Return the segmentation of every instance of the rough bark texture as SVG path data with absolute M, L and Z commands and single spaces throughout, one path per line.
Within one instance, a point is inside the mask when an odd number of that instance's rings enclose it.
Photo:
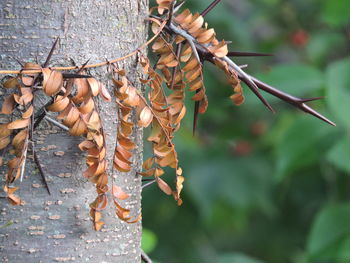
M 19 195 L 26 201 L 25 206 L 11 207 L 4 198 L 0 198 L 0 227 L 12 220 L 14 224 L 0 228 L 0 259 L 4 262 L 114 262 L 130 263 L 140 262 L 140 247 L 141 223 L 127 224 L 116 218 L 112 206 L 103 213 L 106 225 L 101 232 L 95 232 L 89 219 L 89 203 L 95 199 L 94 186 L 82 178 L 82 155 L 76 147 L 79 141 L 56 132 L 40 131 L 35 135 L 41 144 L 37 148 L 55 144 L 58 148 L 41 151 L 39 157 L 45 167 L 52 196 L 48 195 L 34 166 L 28 161 L 24 180 L 20 185 Z M 57 0 L 53 1 L 35 0 L 0 0 L 0 69 L 17 69 L 18 65 L 13 58 L 26 62 L 38 59 L 42 64 L 57 35 L 61 38 L 59 46 L 50 65 L 69 65 L 72 58 L 79 65 L 90 59 L 90 63 L 122 56 L 135 49 L 146 40 L 147 32 L 145 24 L 148 8 L 148 0 Z M 142 130 L 135 130 L 135 140 L 138 145 L 134 157 L 134 170 L 129 174 L 115 174 L 116 182 L 132 196 L 125 204 L 136 216 L 141 210 L 141 180 L 134 175 L 142 161 Z M 117 120 L 115 103 L 100 103 L 99 107 L 102 117 L 106 134 L 110 161 L 114 149 Z M 139 77 L 136 68 L 136 57 L 129 59 L 121 64 L 135 80 Z M 112 89 L 105 68 L 90 71 L 93 75 L 106 84 L 112 94 Z M 55 155 L 56 151 L 65 151 L 62 157 Z

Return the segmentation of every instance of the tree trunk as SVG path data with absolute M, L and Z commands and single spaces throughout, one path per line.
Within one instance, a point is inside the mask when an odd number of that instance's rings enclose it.
M 48 195 L 35 168 L 28 158 L 24 179 L 20 186 L 18 193 L 27 204 L 15 207 L 8 204 L 6 198 L 0 198 L 0 257 L 3 262 L 112 262 L 133 263 L 141 261 L 140 253 L 141 223 L 129 224 L 123 222 L 116 217 L 111 203 L 105 211 L 103 220 L 106 224 L 100 232 L 95 232 L 89 218 L 89 203 L 94 200 L 96 193 L 93 185 L 82 178 L 82 153 L 77 150 L 78 139 L 68 137 L 54 131 L 39 131 L 36 136 L 36 140 L 43 144 L 36 147 L 46 146 L 38 153 L 44 168 L 52 195 Z M 60 37 L 59 45 L 49 65 L 70 65 L 72 60 L 78 65 L 87 62 L 92 63 L 123 56 L 134 50 L 147 39 L 147 30 L 145 20 L 148 10 L 148 0 L 57 0 L 53 1 L 35 0 L 0 0 L 0 69 L 19 69 L 18 65 L 14 58 L 24 62 L 35 61 L 36 57 L 39 62 L 43 63 L 56 37 Z M 142 162 L 142 133 L 140 129 L 135 129 L 134 136 L 138 147 L 135 151 L 133 171 L 127 174 L 114 174 L 117 184 L 132 196 L 123 205 L 132 210 L 134 216 L 141 212 L 141 179 L 135 175 Z M 115 142 L 117 120 L 116 105 L 112 99 L 112 103 L 99 103 L 99 109 L 107 138 L 108 160 L 112 160 Z M 136 58 L 132 57 L 118 65 L 127 70 L 132 82 L 138 78 Z M 90 70 L 92 75 L 104 83 L 113 95 L 113 88 L 108 79 L 105 68 Z M 56 151 L 65 151 L 64 156 L 54 155 Z M 12 220 L 13 223 L 1 228 Z

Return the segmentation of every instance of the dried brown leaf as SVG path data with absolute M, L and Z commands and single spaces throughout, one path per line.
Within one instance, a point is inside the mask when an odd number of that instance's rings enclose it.
M 4 101 L 2 107 L 1 113 L 6 115 L 11 114 L 14 110 L 15 106 L 15 102 L 14 95 L 12 94 L 8 96 L 4 99 Z
M 8 137 L 4 137 L 0 138 L 0 150 L 6 148 L 8 144 L 9 145 L 11 141 L 11 140 L 10 136 L 6 136 Z
M 25 119 L 27 119 L 31 117 L 33 113 L 34 109 L 34 108 L 31 104 L 28 109 L 22 114 L 22 118 Z
M 3 87 L 8 89 L 15 88 L 19 87 L 20 85 L 17 78 L 13 77 L 14 78 L 10 78 L 4 82 Z
M 173 191 L 172 190 L 170 187 L 165 181 L 158 177 L 156 177 L 156 181 L 159 187 L 162 191 L 168 195 L 171 195 Z
M 112 192 L 114 197 L 120 200 L 127 200 L 125 199 L 129 198 L 129 194 L 128 194 L 122 190 L 122 188 L 114 184 L 113 184 L 112 188 Z
M 20 119 L 16 120 L 8 124 L 7 128 L 10 129 L 19 129 L 24 128 L 28 126 L 30 121 L 29 119 Z
M 87 78 L 88 83 L 90 87 L 91 92 L 93 96 L 97 96 L 99 94 L 100 88 L 99 82 L 94 78 Z
M 49 96 L 51 96 L 55 95 L 61 90 L 63 83 L 63 76 L 61 72 L 57 71 L 51 71 L 50 69 L 47 68 L 41 69 L 44 76 L 43 85 L 43 89 L 45 93 Z
M 139 118 L 138 125 L 142 127 L 148 127 L 152 121 L 153 119 L 153 114 L 149 107 L 145 106 L 140 113 Z
M 110 102 L 111 102 L 112 98 L 106 87 L 101 82 L 99 86 L 100 90 L 99 93 L 104 100 Z
M 87 127 L 83 120 L 80 117 L 75 123 L 71 129 L 69 131 L 70 134 L 74 136 L 79 136 L 84 135 L 87 131 Z
M 62 111 L 69 105 L 70 101 L 68 97 L 60 96 L 60 95 L 56 97 L 54 103 L 48 107 L 48 111 L 49 110 L 53 112 L 58 112 Z

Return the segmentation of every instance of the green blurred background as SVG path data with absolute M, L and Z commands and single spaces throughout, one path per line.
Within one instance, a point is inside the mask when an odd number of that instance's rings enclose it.
M 350 263 L 350 29 L 350 0 L 224 0 L 205 18 L 210 26 L 215 28 L 219 39 L 231 40 L 230 50 L 274 53 L 274 57 L 262 58 L 243 58 L 234 60 L 240 64 L 249 64 L 247 72 L 274 86 L 295 96 L 304 97 L 326 96 L 323 100 L 309 104 L 338 124 L 335 128 L 311 116 L 305 114 L 274 98 L 266 96 L 278 114 L 271 114 L 245 86 L 246 103 L 241 106 L 233 106 L 229 98 L 232 90 L 226 83 L 224 75 L 212 65 L 205 65 L 205 82 L 209 99 L 208 113 L 200 117 L 199 127 L 196 138 L 192 136 L 193 103 L 188 101 L 188 114 L 176 138 L 177 148 L 186 179 L 183 194 L 184 204 L 179 208 L 173 199 L 163 194 L 155 185 L 145 189 L 143 196 L 143 248 L 156 262 L 167 263 L 290 263 Z M 212 0 L 188 0 L 185 6 L 194 11 L 202 11 Z M 168 181 L 172 181 L 173 174 L 165 175 Z

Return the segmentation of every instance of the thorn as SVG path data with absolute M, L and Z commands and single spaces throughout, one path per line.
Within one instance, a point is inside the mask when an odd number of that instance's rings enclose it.
M 70 73 L 62 73 L 63 77 L 63 78 L 67 79 L 76 78 L 90 78 L 93 76 L 89 75 L 85 75 Z
M 325 117 L 313 109 L 309 106 L 305 104 L 303 100 L 311 101 L 320 98 L 311 98 L 311 100 L 298 98 L 291 95 L 283 92 L 253 77 L 251 77 L 254 82 L 259 88 L 280 99 L 307 113 L 308 113 L 325 122 L 333 126 L 336 126 L 336 124 Z
M 271 112 L 275 113 L 274 109 L 271 106 L 261 94 L 259 91 L 258 87 L 253 80 L 253 78 L 245 72 L 231 60 L 227 57 L 226 56 L 222 58 L 222 59 L 230 65 L 237 73 L 239 77 L 253 92 L 260 100 Z
M 72 65 L 75 66 L 76 66 L 76 62 L 71 58 L 69 58 Z
M 177 72 L 177 67 L 173 67 L 172 72 L 172 77 L 170 86 L 170 90 L 173 90 L 175 83 L 175 79 Z M 176 46 L 176 50 L 175 52 L 177 60 L 180 62 L 180 59 L 182 47 L 182 43 L 180 43 Z M 158 63 L 157 61 L 156 65 Z M 180 65 L 177 66 L 180 67 Z M 180 69 L 181 71 L 181 68 Z
M 174 9 L 176 2 L 177 1 L 173 1 L 170 7 L 170 8 L 168 16 L 167 22 L 166 24 L 168 25 L 172 23 L 172 21 Z
M 263 56 L 273 56 L 273 54 L 264 53 L 250 52 L 243 52 L 235 51 L 232 51 L 228 52 L 227 56 L 230 57 L 254 57 L 258 56 L 256 57 Z
M 10 57 L 13 59 L 14 59 L 23 69 L 24 65 L 21 61 L 14 57 Z
M 197 126 L 198 118 L 199 114 L 198 110 L 199 112 L 199 107 L 200 103 L 199 101 L 195 101 L 194 110 L 193 124 L 193 128 L 192 132 L 194 137 L 195 135 L 195 134 Z M 198 91 L 199 90 L 196 90 L 196 94 Z
M 199 111 L 200 101 L 195 101 L 194 109 L 193 124 L 193 128 L 192 133 L 193 131 L 193 136 L 195 136 L 195 134 L 197 126 L 199 114 Z M 204 63 L 204 59 L 203 58 L 200 61 L 202 65 Z M 196 94 L 199 93 L 201 89 L 197 89 L 196 92 Z M 202 69 L 202 75 L 203 73 L 203 67 Z
M 180 1 L 180 2 L 175 4 L 174 11 L 172 12 L 176 13 L 177 13 L 177 12 L 185 3 L 185 1 Z
M 317 97 L 309 98 L 300 99 L 300 101 L 304 103 L 307 102 L 319 100 L 324 99 L 324 98 L 322 95 L 321 97 Z
M 221 0 L 214 0 L 205 10 L 201 12 L 201 16 L 203 16 L 203 17 L 207 15 Z
M 305 112 L 310 114 L 323 121 L 335 127 L 336 125 L 336 124 L 325 117 L 307 105 L 303 103 L 302 103 L 299 108 Z
M 41 66 L 44 68 L 46 68 L 48 65 L 50 60 L 57 45 L 59 38 L 60 37 L 57 37 L 47 57 L 45 63 Z
M 252 81 L 248 80 L 250 79 L 245 79 L 244 77 L 240 79 L 253 91 L 253 92 L 267 108 L 273 113 L 275 113 L 275 111 L 272 107 L 261 94 L 258 89 L 257 85 Z
M 39 161 L 38 157 L 36 153 L 36 151 L 33 145 L 33 150 L 32 148 L 33 153 L 34 161 L 36 165 L 38 168 L 40 174 L 42 178 L 49 195 L 51 195 L 51 194 L 46 178 L 41 165 Z
M 77 73 L 79 74 L 85 67 L 89 62 L 90 60 L 90 58 L 88 59 L 87 60 L 80 68 Z

